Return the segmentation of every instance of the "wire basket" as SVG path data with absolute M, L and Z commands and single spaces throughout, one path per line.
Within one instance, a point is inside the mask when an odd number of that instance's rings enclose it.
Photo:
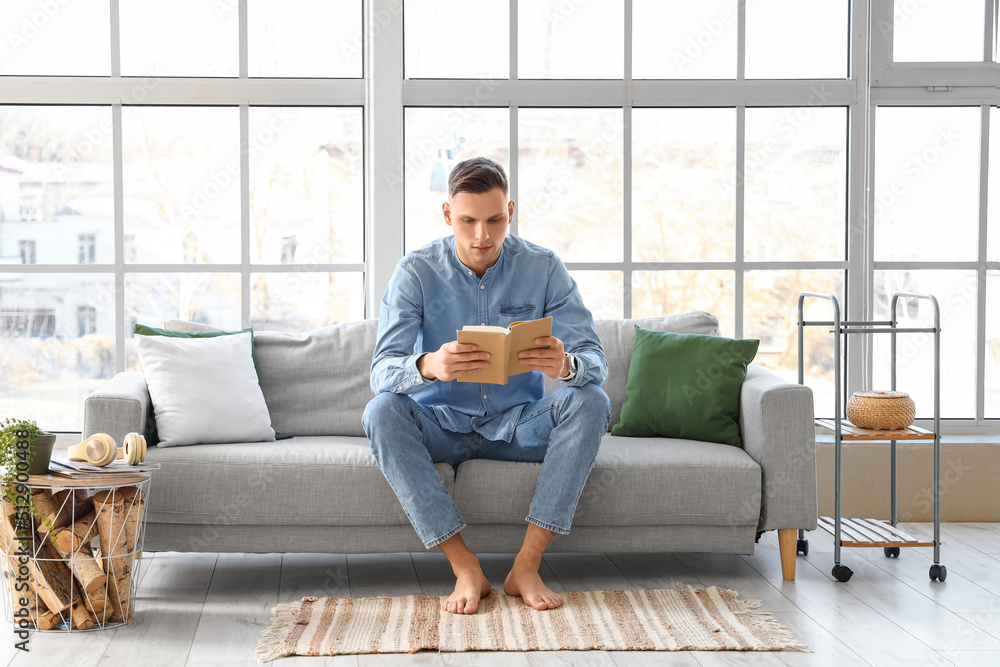
M 847 402 L 846 411 L 848 420 L 857 427 L 873 430 L 898 430 L 907 428 L 912 424 L 915 418 L 915 404 L 906 392 L 873 390 L 855 392 Z
M 3 498 L 4 514 L 0 523 L 3 552 L 3 591 L 6 620 L 19 630 L 70 632 L 97 630 L 126 625 L 133 617 L 145 523 L 144 513 L 150 480 L 148 476 L 131 483 L 105 483 L 89 486 L 94 480 L 65 480 L 65 487 L 47 477 L 44 483 L 35 484 L 37 478 L 31 477 L 26 487 L 33 497 L 35 516 L 29 516 L 27 509 Z

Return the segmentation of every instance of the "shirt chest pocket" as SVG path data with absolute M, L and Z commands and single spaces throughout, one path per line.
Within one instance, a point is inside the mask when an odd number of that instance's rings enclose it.
M 529 303 L 520 302 L 501 306 L 499 310 L 500 319 L 504 325 L 508 325 L 513 322 L 517 321 L 534 319 L 536 310 L 536 305 Z

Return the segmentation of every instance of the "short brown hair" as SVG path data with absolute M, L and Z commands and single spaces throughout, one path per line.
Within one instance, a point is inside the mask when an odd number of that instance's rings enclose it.
M 507 195 L 509 190 L 507 177 L 502 166 L 492 159 L 485 157 L 475 157 L 463 161 L 456 165 L 451 172 L 448 182 L 450 198 L 461 192 L 477 194 L 485 193 L 499 187 Z

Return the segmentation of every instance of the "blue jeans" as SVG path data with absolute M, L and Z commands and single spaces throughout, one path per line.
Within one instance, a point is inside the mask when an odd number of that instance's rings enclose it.
M 534 497 L 526 520 L 555 533 L 567 534 L 581 493 L 593 465 L 603 434 L 607 432 L 610 420 L 610 401 L 602 389 L 592 384 L 579 387 L 562 387 L 546 397 L 525 406 L 510 442 L 489 440 L 477 433 L 458 433 L 441 428 L 432 409 L 426 408 L 407 396 L 393 393 L 379 393 L 366 407 L 363 420 L 373 454 L 381 470 L 393 489 L 418 536 L 428 549 L 450 538 L 467 526 L 433 464 L 441 461 L 455 467 L 464 461 L 475 458 L 542 463 Z

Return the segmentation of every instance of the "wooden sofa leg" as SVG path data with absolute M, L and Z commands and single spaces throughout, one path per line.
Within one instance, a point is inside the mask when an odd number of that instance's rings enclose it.
M 797 550 L 796 546 L 797 542 L 797 529 L 778 529 L 779 548 L 783 579 L 787 581 L 795 581 L 795 576 Z

